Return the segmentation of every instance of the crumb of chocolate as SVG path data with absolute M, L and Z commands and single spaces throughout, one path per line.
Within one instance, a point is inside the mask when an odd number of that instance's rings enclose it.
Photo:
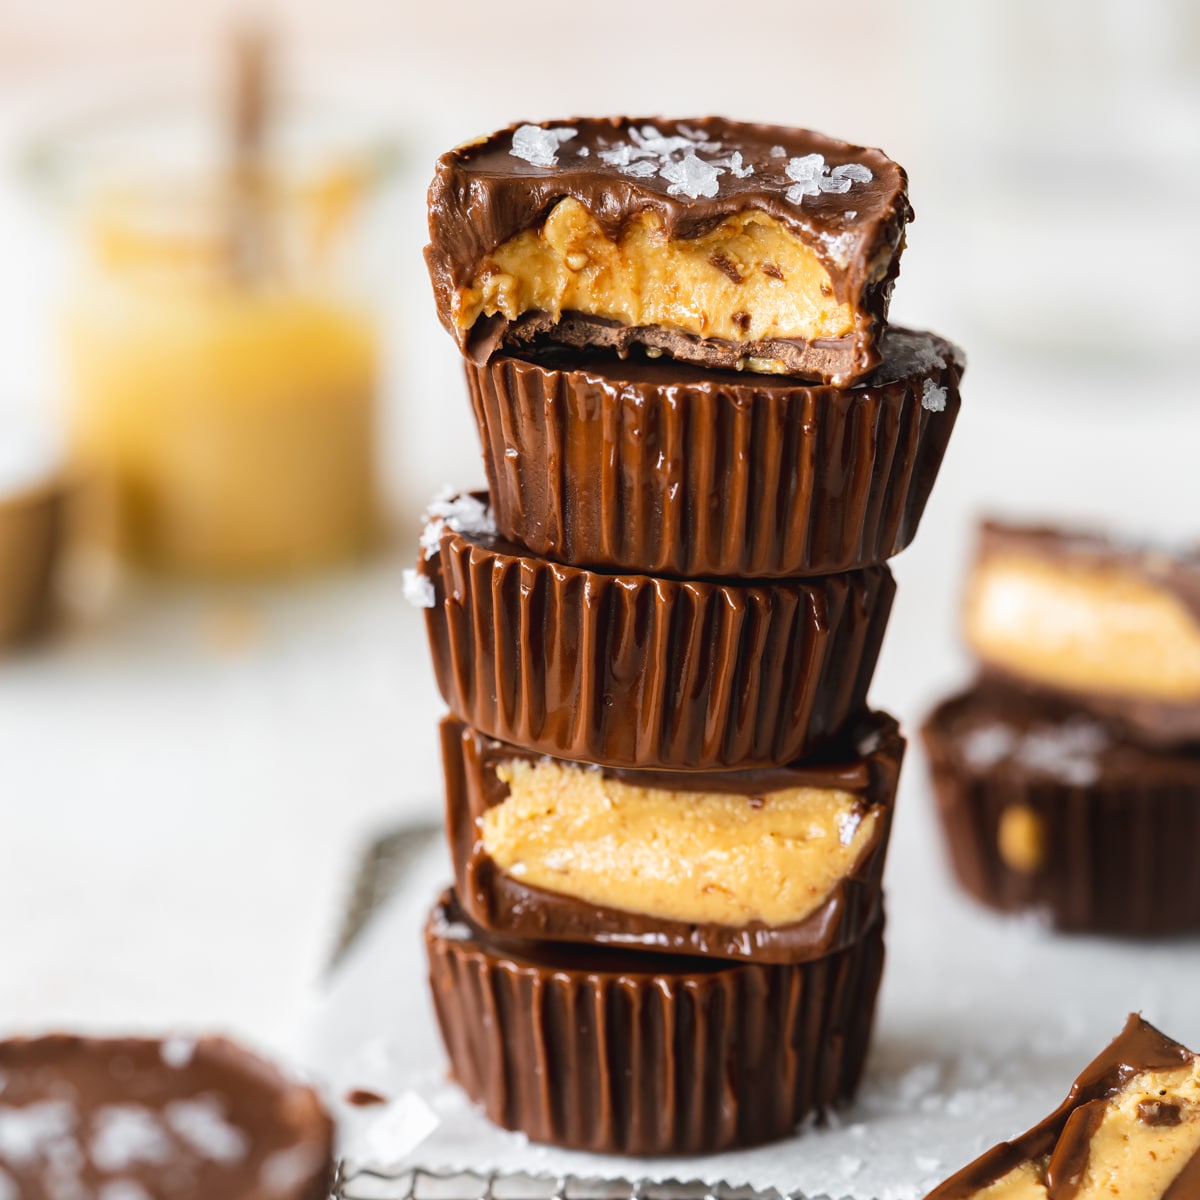
M 557 152 L 561 144 L 574 138 L 578 132 L 575 128 L 565 127 L 546 129 L 536 125 L 528 124 L 518 127 L 513 134 L 510 154 L 535 166 L 547 168 L 557 164 Z
M 375 1091 L 364 1088 L 354 1088 L 344 1095 L 345 1102 L 355 1107 L 370 1107 L 387 1103 L 387 1098 Z
M 742 333 L 748 332 L 752 322 L 752 318 L 750 313 L 744 310 L 740 310 L 733 313 L 731 318 L 734 323 Z
M 436 593 L 432 580 L 423 575 L 414 568 L 406 568 L 403 573 L 403 594 L 408 603 L 418 608 L 430 609 L 436 606 Z
M 739 285 L 744 283 L 745 279 L 734 262 L 729 257 L 722 253 L 714 253 L 709 258 L 709 262 L 720 271 L 735 284 Z
M 1143 1100 L 1138 1105 L 1138 1118 L 1142 1123 L 1152 1126 L 1172 1126 L 1180 1124 L 1182 1117 L 1181 1107 L 1178 1103 L 1156 1100 Z
M 934 380 L 927 378 L 923 384 L 921 402 L 923 408 L 931 412 L 943 412 L 946 406 L 947 390 L 934 382 Z
M 770 277 L 781 281 L 785 281 L 785 275 L 781 268 L 775 263 L 768 261 L 764 261 L 761 265 L 761 271 Z
M 722 169 L 705 162 L 692 153 L 679 160 L 666 163 L 659 172 L 660 176 L 669 182 L 668 193 L 674 195 L 682 194 L 694 199 L 701 197 L 709 198 L 716 195 L 719 189 L 719 179 Z

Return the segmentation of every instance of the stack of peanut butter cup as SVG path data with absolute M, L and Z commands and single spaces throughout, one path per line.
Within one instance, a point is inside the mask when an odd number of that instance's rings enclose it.
M 452 714 L 441 723 L 455 887 L 439 900 L 427 929 L 433 995 L 455 1078 L 498 1124 L 565 1147 L 649 1155 L 710 1152 L 777 1138 L 855 1092 L 867 1050 L 883 960 L 882 873 L 904 743 L 894 720 L 865 706 L 895 587 L 886 561 L 912 540 L 957 415 L 961 355 L 938 336 L 887 327 L 886 311 L 910 214 L 904 172 L 881 153 L 794 129 L 732 122 L 590 119 L 511 127 L 442 156 L 430 192 L 429 264 L 441 319 L 461 347 L 491 492 L 442 497 L 433 505 L 408 595 L 425 608 L 438 683 Z

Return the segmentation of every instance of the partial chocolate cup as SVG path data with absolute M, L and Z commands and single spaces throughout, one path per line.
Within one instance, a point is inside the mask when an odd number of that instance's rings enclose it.
M 496 937 L 617 946 L 661 953 L 780 963 L 805 961 L 839 951 L 861 939 L 882 913 L 882 876 L 904 743 L 894 718 L 878 713 L 863 717 L 835 749 L 818 758 L 781 768 L 741 772 L 679 773 L 593 768 L 614 781 L 652 789 L 678 789 L 685 812 L 690 792 L 732 793 L 750 808 L 761 808 L 764 796 L 784 789 L 808 787 L 841 791 L 860 798 L 862 815 L 877 809 L 876 826 L 848 869 L 811 913 L 792 923 L 771 925 L 759 919 L 740 924 L 698 923 L 608 906 L 529 884 L 500 867 L 489 855 L 480 827 L 485 812 L 508 799 L 509 789 L 495 769 L 518 760 L 535 763 L 549 761 L 533 753 L 492 739 L 449 716 L 442 721 L 441 732 L 447 791 L 447 830 L 455 871 L 457 896 L 468 919 Z
M 21 1200 L 120 1195 L 205 1200 L 327 1200 L 333 1183 L 333 1125 L 314 1091 L 282 1075 L 276 1068 L 227 1040 L 209 1037 L 197 1039 L 86 1038 L 60 1035 L 0 1042 L 0 1077 L 4 1083 L 0 1113 L 0 1182 L 12 1184 Z
M 54 474 L 41 482 L 0 498 L 0 649 L 27 641 L 45 631 L 55 616 L 55 578 L 66 540 L 67 524 L 67 483 L 63 477 Z
M 494 738 L 558 757 L 621 767 L 709 770 L 771 766 L 793 762 L 835 738 L 863 709 L 894 595 L 894 582 L 886 565 L 817 579 L 746 584 L 676 581 L 631 574 L 607 574 L 555 564 L 488 534 L 467 535 L 443 528 L 436 553 L 418 562 L 418 573 L 433 586 L 427 626 L 440 692 L 455 715 Z
M 852 946 L 833 955 L 791 966 L 662 957 L 604 949 L 494 942 L 466 921 L 450 891 L 436 905 L 425 932 L 433 997 L 454 1077 L 494 1123 L 539 1141 L 592 1152 L 650 1155 L 707 1154 L 787 1137 L 808 1114 L 819 1114 L 854 1096 L 868 1048 L 883 960 L 883 921 Z
M 1061 701 L 988 683 L 946 700 L 930 714 L 922 731 L 951 863 L 960 884 L 981 902 L 1004 911 L 1034 910 L 1060 930 L 1128 936 L 1154 936 L 1200 931 L 1200 876 L 1194 866 L 1200 843 L 1200 753 L 1149 748 L 1127 740 L 1119 730 Z
M 861 385 L 845 388 L 806 384 L 794 379 L 709 370 L 665 359 L 619 359 L 590 352 L 544 352 L 532 358 L 499 353 L 483 365 L 465 364 L 496 521 L 501 534 L 537 554 L 568 564 L 692 578 L 764 578 L 824 575 L 881 563 L 907 547 L 916 532 L 960 409 L 961 351 L 935 335 L 891 328 L 884 339 L 884 363 Z

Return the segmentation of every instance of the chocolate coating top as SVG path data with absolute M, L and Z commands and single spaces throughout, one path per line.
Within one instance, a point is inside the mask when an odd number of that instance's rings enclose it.
M 1063 1104 L 1042 1122 L 1014 1141 L 1000 1143 L 931 1192 L 925 1200 L 968 1200 L 1020 1164 L 1048 1156 L 1045 1179 L 1049 1200 L 1073 1200 L 1087 1167 L 1090 1141 L 1103 1115 L 1104 1102 L 1118 1093 L 1137 1074 L 1185 1066 L 1196 1057 L 1184 1047 L 1168 1038 L 1136 1014 L 1131 1014 L 1121 1034 L 1078 1076 Z M 1163 1200 L 1185 1200 L 1200 1193 L 1200 1158 L 1193 1156 L 1163 1195 Z
M 670 238 L 700 237 L 733 214 L 753 209 L 765 212 L 812 247 L 830 273 L 835 295 L 841 303 L 864 293 L 882 252 L 898 254 L 905 224 L 913 218 L 904 170 L 879 150 L 850 144 L 807 130 L 709 117 L 687 119 L 612 117 L 543 122 L 538 128 L 576 131 L 556 148 L 553 165 L 540 166 L 512 153 L 514 134 L 525 125 L 515 124 L 444 154 L 438 161 L 428 197 L 430 240 L 426 253 L 441 320 L 452 332 L 451 297 L 470 283 L 487 256 L 521 231 L 537 227 L 557 201 L 571 196 L 582 204 L 614 240 L 633 217 L 652 209 Z M 632 145 L 647 127 L 664 138 L 686 138 L 698 158 L 715 165 L 741 155 L 739 170 L 722 166 L 714 195 L 689 195 L 660 172 L 670 159 L 655 155 L 633 161 L 655 165 L 655 171 L 639 177 L 601 155 Z M 820 154 L 829 169 L 855 164 L 872 173 L 869 181 L 854 180 L 845 192 L 824 191 L 788 199 L 797 182 L 787 174 L 790 161 Z
M 287 1079 L 275 1068 L 224 1039 L 89 1039 L 67 1035 L 0 1042 L 0 1195 L 33 1200 L 227 1200 L 326 1200 L 332 1180 L 332 1124 L 313 1090 Z

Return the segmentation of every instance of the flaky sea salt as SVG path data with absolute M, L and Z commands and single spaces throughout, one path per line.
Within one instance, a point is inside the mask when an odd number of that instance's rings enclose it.
M 771 157 L 776 158 L 782 158 L 787 156 L 787 152 L 785 147 L 781 145 L 773 145 L 769 152 Z
M 31 1163 L 44 1156 L 53 1145 L 73 1135 L 77 1120 L 73 1106 L 66 1101 L 43 1101 L 22 1107 L 0 1106 L 0 1158 L 18 1166 Z
M 1024 766 L 1051 776 L 1073 786 L 1086 787 L 1096 782 L 1100 774 L 1100 767 L 1095 758 L 1109 743 L 1103 729 L 1082 717 L 1060 725 L 1035 728 L 1027 732 L 1017 749 L 1016 758 Z
M 923 383 L 921 401 L 922 407 L 931 412 L 943 412 L 946 406 L 947 389 L 937 384 L 932 379 L 926 378 Z
M 164 1116 L 169 1127 L 198 1155 L 216 1162 L 233 1163 L 243 1161 L 249 1150 L 249 1141 L 245 1133 L 226 1120 L 222 1103 L 216 1096 L 203 1096 L 190 1100 L 178 1100 L 165 1105 Z
M 97 1200 L 153 1200 L 149 1193 L 136 1181 L 128 1179 L 117 1179 L 101 1184 L 97 1194 Z
M 658 169 L 654 163 L 648 160 L 638 160 L 620 168 L 624 174 L 639 178 L 649 178 L 658 173 Z
M 964 759 L 968 765 L 978 769 L 988 768 L 1007 758 L 1011 754 L 1017 739 L 1014 731 L 1007 726 L 996 724 L 976 728 L 964 735 L 960 743 L 960 748 Z
M 853 841 L 861 822 L 861 817 L 859 813 L 852 811 L 838 814 L 837 821 L 840 845 L 849 846 Z
M 403 573 L 403 594 L 408 603 L 418 608 L 429 609 L 436 606 L 436 592 L 432 581 L 414 568 L 406 568 Z
M 189 1038 L 173 1037 L 164 1040 L 160 1049 L 160 1056 L 165 1065 L 173 1069 L 180 1070 L 190 1065 L 194 1056 L 196 1047 L 195 1042 Z
M 678 161 L 665 164 L 660 171 L 660 176 L 669 182 L 668 193 L 674 195 L 684 194 L 693 199 L 715 196 L 719 189 L 718 181 L 721 169 L 703 161 L 694 154 L 688 154 Z
M 468 493 L 458 494 L 451 486 L 439 493 L 430 504 L 426 512 L 426 524 L 419 539 L 426 561 L 439 551 L 442 533 L 447 530 L 472 536 L 486 537 L 496 534 L 496 526 L 490 508 L 480 500 Z
M 89 1148 L 91 1159 L 100 1170 L 107 1173 L 118 1173 L 140 1163 L 164 1163 L 171 1158 L 171 1144 L 153 1111 L 143 1106 L 131 1105 L 110 1105 L 97 1110 L 93 1119 L 93 1131 Z
M 791 203 L 800 204 L 806 196 L 814 196 L 822 193 L 843 194 L 849 192 L 853 184 L 869 182 L 873 177 L 869 169 L 860 164 L 853 163 L 839 165 L 831 170 L 827 166 L 823 155 L 816 153 L 789 159 L 785 169 L 785 176 L 794 182 L 788 190 L 787 197 Z
M 753 166 L 745 164 L 741 152 L 735 152 L 726 158 L 714 160 L 713 165 L 726 168 L 737 178 L 746 178 L 754 174 Z
M 873 178 L 873 174 L 870 169 L 861 164 L 849 163 L 834 167 L 830 172 L 832 178 L 847 179 L 857 183 L 869 183 Z
M 551 167 L 557 164 L 557 153 L 560 146 L 576 136 L 577 129 L 569 127 L 563 127 L 546 129 L 536 125 L 528 124 L 518 127 L 514 132 L 510 154 L 538 167 Z

